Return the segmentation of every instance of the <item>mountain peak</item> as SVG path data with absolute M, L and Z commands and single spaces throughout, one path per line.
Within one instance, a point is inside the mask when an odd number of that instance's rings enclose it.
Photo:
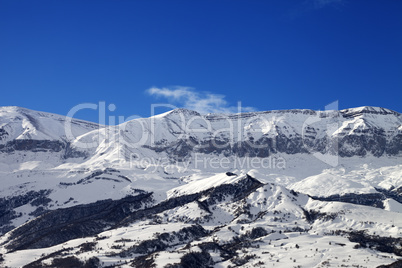
M 193 116 L 201 116 L 201 114 L 196 111 L 187 109 L 185 108 L 176 108 L 178 109 L 170 110 L 172 111 L 166 113 L 166 115 L 176 115 Z
M 340 111 L 343 116 L 346 117 L 354 117 L 365 114 L 387 115 L 394 115 L 398 116 L 401 115 L 397 112 L 386 108 L 370 106 L 363 106 L 361 107 L 351 108 L 342 110 Z
M 16 106 L 1 106 L 0 108 L 0 112 L 7 113 L 16 112 L 18 113 L 24 111 L 28 111 L 30 110 L 22 107 Z

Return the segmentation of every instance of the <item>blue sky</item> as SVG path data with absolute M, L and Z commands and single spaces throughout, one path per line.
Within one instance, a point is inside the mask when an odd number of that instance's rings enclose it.
M 104 101 L 106 105 L 113 104 L 116 109 L 109 112 L 108 116 L 150 116 L 152 104 L 163 103 L 208 112 L 233 112 L 239 100 L 246 111 L 301 108 L 323 110 L 328 103 L 339 101 L 339 109 L 368 105 L 385 107 L 402 113 L 402 1 L 388 0 L 310 0 L 288 1 L 270 0 L 230 1 L 226 0 L 162 1 L 146 0 L 46 1 L 0 0 L 0 106 L 13 105 L 66 115 L 75 105 Z M 98 121 L 97 110 L 85 109 L 78 112 L 75 117 L 93 121 Z

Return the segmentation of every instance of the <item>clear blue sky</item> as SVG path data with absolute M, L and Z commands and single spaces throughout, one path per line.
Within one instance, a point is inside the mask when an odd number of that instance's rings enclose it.
M 171 103 L 179 107 L 198 108 L 208 111 L 231 111 L 238 101 L 254 110 L 290 109 L 295 108 L 322 109 L 329 103 L 338 100 L 340 109 L 367 105 L 384 107 L 402 112 L 402 0 L 301 0 L 297 1 L 251 0 L 246 1 L 206 0 L 177 1 L 173 0 L 104 1 L 40 0 L 36 1 L 0 0 L 0 106 L 13 105 L 65 115 L 74 106 L 81 103 L 97 103 L 102 100 L 117 107 L 110 115 L 127 117 L 132 115 L 149 116 L 151 103 Z M 97 111 L 84 110 L 77 113 L 76 117 L 97 122 Z

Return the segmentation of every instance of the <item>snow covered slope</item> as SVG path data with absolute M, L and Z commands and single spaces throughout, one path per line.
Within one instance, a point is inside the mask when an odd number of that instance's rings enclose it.
M 114 160 L 118 158 L 129 162 L 132 155 L 146 156 L 153 152 L 162 153 L 169 159 L 176 161 L 183 161 L 197 154 L 212 154 L 239 157 L 267 157 L 278 153 L 293 154 L 301 153 L 338 155 L 344 157 L 372 155 L 376 156 L 389 155 L 399 155 L 402 150 L 402 116 L 398 113 L 387 109 L 372 107 L 363 107 L 338 111 L 287 110 L 227 115 L 223 114 L 215 114 L 201 115 L 196 112 L 184 109 L 177 109 L 167 113 L 149 118 L 136 119 L 108 129 L 100 135 L 98 131 L 92 131 L 76 140 L 77 146 L 81 148 L 83 144 L 92 144 L 92 154 L 97 158 L 102 154 L 104 159 Z
M 70 143 L 77 137 L 94 130 L 98 130 L 104 128 L 97 124 L 53 114 L 42 112 L 33 111 L 28 109 L 13 106 L 11 107 L 0 107 L 0 166 L 5 167 L 1 164 L 11 165 L 18 163 L 27 163 L 25 166 L 31 167 L 46 163 L 49 165 L 58 165 L 69 158 L 78 158 L 85 157 L 84 153 L 71 148 Z
M 0 241 L 3 245 L 4 265 L 15 267 L 50 267 L 68 265 L 102 267 L 250 267 L 323 267 L 353 266 L 374 267 L 395 262 L 401 254 L 402 220 L 399 213 L 386 211 L 381 209 L 338 202 L 322 202 L 272 183 L 264 184 L 247 174 L 222 173 L 210 178 L 197 180 L 170 190 L 169 199 L 160 202 L 154 201 L 145 193 L 139 193 L 128 199 L 114 202 L 106 201 L 88 206 L 80 206 L 54 211 L 39 217 L 6 234 Z
M 297 267 L 354 266 L 373 267 L 394 262 L 401 256 L 402 218 L 402 116 L 398 113 L 384 108 L 363 107 L 337 111 L 290 110 L 235 114 L 214 114 L 202 115 L 194 111 L 179 109 L 149 118 L 136 119 L 117 126 L 106 127 L 83 121 L 17 107 L 1 107 L 0 112 L 0 253 L 0 267 L 66 267 L 66 262 L 75 267 L 209 267 Z
M 68 119 L 67 117 L 49 113 L 35 111 L 19 107 L 12 106 L 8 107 L 0 107 L 0 144 L 4 144 L 10 141 L 17 140 L 67 140 L 65 125 Z M 99 128 L 98 124 L 75 119 L 71 119 L 72 129 L 73 134 L 77 136 L 81 135 L 95 129 Z

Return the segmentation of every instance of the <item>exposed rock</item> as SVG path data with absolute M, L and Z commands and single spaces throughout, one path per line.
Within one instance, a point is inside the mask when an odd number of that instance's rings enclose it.
M 52 192 L 49 190 L 42 190 L 38 191 L 30 191 L 20 195 L 4 198 L 0 198 L 0 235 L 14 228 L 15 227 L 10 225 L 12 220 L 19 217 L 21 215 L 18 213 L 13 210 L 24 205 L 29 204 L 37 207 L 41 209 L 35 212 L 35 215 L 38 216 L 46 212 L 45 208 L 51 200 L 47 196 Z
M 10 242 L 5 246 L 10 250 L 16 250 L 38 248 L 47 247 L 61 243 L 73 239 L 97 234 L 102 231 L 115 225 L 132 213 L 132 211 L 137 210 L 148 204 L 152 203 L 151 193 L 146 193 L 135 196 L 129 196 L 120 200 L 103 200 L 95 203 L 51 211 L 13 230 L 10 234 Z
M 323 197 L 318 197 L 312 196 L 312 198 L 317 200 L 324 201 L 334 201 L 350 203 L 360 205 L 370 206 L 380 208 L 384 208 L 383 202 L 386 198 L 385 194 L 379 193 L 364 193 L 360 194 L 350 193 L 346 193 L 348 194 L 340 195 L 339 194 Z
M 206 236 L 209 232 L 199 225 L 191 225 L 193 226 L 183 228 L 176 232 L 159 234 L 155 239 L 147 240 L 143 241 L 138 245 L 133 246 L 126 250 L 122 251 L 119 255 L 121 257 L 128 257 L 134 254 L 151 254 L 155 252 L 164 250 L 177 244 L 184 244 L 198 238 Z
M 66 146 L 66 144 L 60 141 L 54 140 L 53 141 L 49 140 L 43 140 L 21 139 L 17 139 L 19 140 L 14 140 L 10 141 L 5 144 L 0 144 L 0 152 L 6 153 L 10 153 L 14 151 L 22 151 L 43 152 L 59 152 L 63 150 Z

